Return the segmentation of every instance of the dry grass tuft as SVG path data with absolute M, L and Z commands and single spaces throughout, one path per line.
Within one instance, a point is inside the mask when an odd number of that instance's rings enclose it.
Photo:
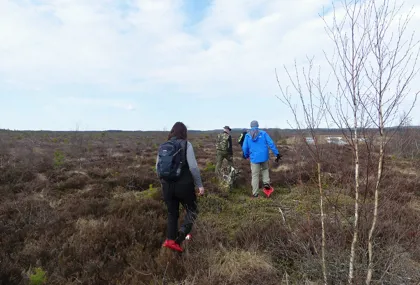
M 271 263 L 271 259 L 269 255 L 260 253 L 236 249 L 231 250 L 226 250 L 212 253 L 209 257 L 210 261 L 210 267 L 209 269 L 212 275 L 216 275 L 226 279 L 230 282 L 238 282 L 243 280 L 244 276 L 255 274 L 271 274 L 276 271 L 275 267 Z

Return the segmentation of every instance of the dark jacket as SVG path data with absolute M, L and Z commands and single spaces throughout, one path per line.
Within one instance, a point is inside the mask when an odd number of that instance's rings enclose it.
M 245 130 L 244 132 L 242 132 L 238 140 L 238 142 L 242 148 L 243 144 L 243 143 L 245 139 L 245 137 L 247 133 Z
M 230 134 L 229 136 L 228 143 L 229 141 L 228 148 L 228 154 L 233 155 L 233 151 L 232 140 L 232 138 Z

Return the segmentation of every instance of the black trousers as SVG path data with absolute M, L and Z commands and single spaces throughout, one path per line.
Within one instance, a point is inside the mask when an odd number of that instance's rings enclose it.
M 167 234 L 167 239 L 175 240 L 180 244 L 185 238 L 185 237 L 192 229 L 193 224 L 197 216 L 198 212 L 196 201 L 195 187 L 193 183 L 177 183 L 171 184 L 163 183 L 162 186 L 164 199 L 167 206 L 168 213 Z M 178 232 L 179 207 L 181 203 L 186 212 L 182 225 Z

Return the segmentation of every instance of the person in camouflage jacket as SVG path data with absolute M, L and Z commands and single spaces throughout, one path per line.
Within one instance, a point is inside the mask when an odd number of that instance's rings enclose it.
M 220 176 L 221 175 L 220 170 L 221 167 L 224 159 L 226 159 L 228 163 L 228 165 L 233 167 L 233 158 L 232 139 L 230 134 L 231 130 L 229 126 L 225 126 L 223 132 L 219 134 L 218 135 L 216 144 L 217 158 L 216 166 L 215 171 L 218 176 Z

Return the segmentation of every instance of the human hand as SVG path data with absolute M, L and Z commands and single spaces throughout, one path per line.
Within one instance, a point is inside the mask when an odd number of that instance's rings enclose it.
M 279 161 L 280 160 L 281 160 L 282 155 L 279 153 L 276 158 L 275 162 L 278 163 Z
M 199 187 L 199 194 L 200 196 L 204 195 L 204 187 Z

